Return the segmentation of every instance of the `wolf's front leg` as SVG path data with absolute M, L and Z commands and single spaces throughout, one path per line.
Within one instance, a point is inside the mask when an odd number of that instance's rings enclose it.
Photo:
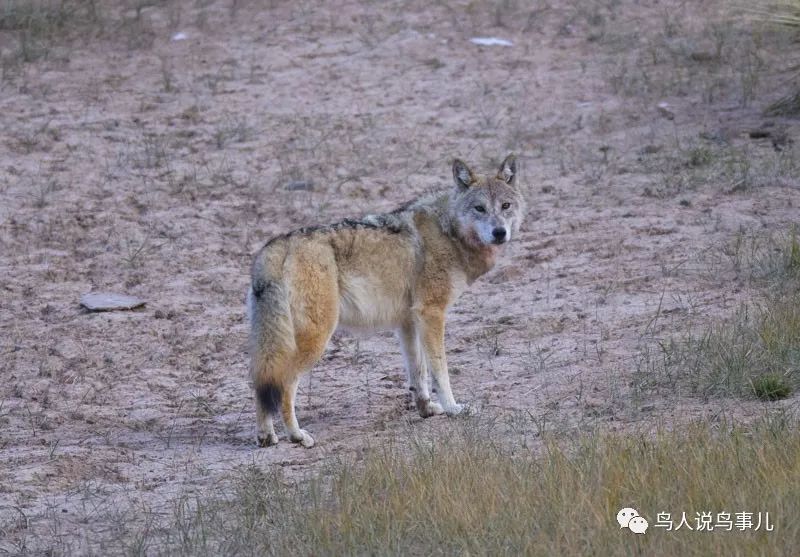
M 445 412 L 450 416 L 459 415 L 463 410 L 463 405 L 456 403 L 451 389 L 445 351 L 444 339 L 445 311 L 437 308 L 427 309 L 420 311 L 421 338 L 424 351 L 433 377 L 437 384 L 439 400 Z
M 396 332 L 400 343 L 410 387 L 419 414 L 424 418 L 443 413 L 443 409 L 441 405 L 430 400 L 430 394 L 428 382 L 428 368 L 420 344 L 419 336 L 416 328 L 413 323 L 406 323 Z

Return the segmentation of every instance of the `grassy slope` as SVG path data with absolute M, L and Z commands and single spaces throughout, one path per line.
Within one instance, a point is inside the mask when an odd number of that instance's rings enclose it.
M 508 442 L 497 442 L 497 431 L 479 429 L 477 420 L 464 420 L 445 439 L 416 443 L 409 453 L 395 446 L 374 448 L 359 465 L 343 461 L 332 465 L 326 480 L 311 479 L 287 486 L 279 475 L 266 475 L 259 467 L 246 468 L 234 482 L 233 498 L 182 501 L 170 524 L 160 531 L 141 532 L 134 548 L 162 554 L 433 555 L 581 555 L 791 555 L 800 538 L 800 435 L 793 419 L 775 417 L 748 428 L 698 424 L 685 430 L 638 436 L 585 436 L 573 441 L 546 440 L 541 451 L 508 448 Z M 668 531 L 653 526 L 658 512 L 685 513 L 694 527 L 696 511 L 718 513 L 769 512 L 773 532 L 759 531 Z M 650 522 L 650 529 L 643 536 L 618 528 L 615 518 L 618 509 L 632 505 Z

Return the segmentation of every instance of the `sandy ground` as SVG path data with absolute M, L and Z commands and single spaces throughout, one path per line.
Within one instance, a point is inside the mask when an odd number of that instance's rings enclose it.
M 143 10 L 140 21 L 130 12 L 96 39 L 57 46 L 47 58 L 17 66 L 0 80 L 0 374 L 0 553 L 83 552 L 112 530 L 120 509 L 144 508 L 168 511 L 176 497 L 210 489 L 239 466 L 254 465 L 306 473 L 335 453 L 351 452 L 398 433 L 436 431 L 448 418 L 420 419 L 408 408 L 399 350 L 390 333 L 359 339 L 337 335 L 322 362 L 300 383 L 299 418 L 319 444 L 307 451 L 285 442 L 271 449 L 256 448 L 253 397 L 247 378 L 245 301 L 250 257 L 270 236 L 294 228 L 389 209 L 431 188 L 450 187 L 450 161 L 456 155 L 487 171 L 511 151 L 519 153 L 531 204 L 526 224 L 495 269 L 466 292 L 449 314 L 447 340 L 455 396 L 489 420 L 527 416 L 549 430 L 653 428 L 700 416 L 754 416 L 764 412 L 764 402 L 698 398 L 679 390 L 658 393 L 633 389 L 632 377 L 642 365 L 642 347 L 729 314 L 751 294 L 723 250 L 738 231 L 781 232 L 798 216 L 798 121 L 762 117 L 761 108 L 781 90 L 770 41 L 760 44 L 761 67 L 740 62 L 745 37 L 736 25 L 711 26 L 719 16 L 708 6 L 699 14 L 676 2 L 560 3 L 533 2 L 287 3 L 226 2 L 166 2 Z M 146 298 L 143 310 L 92 314 L 78 307 L 82 293 L 104 289 Z M 727 160 L 695 169 L 684 161 L 693 148 L 743 158 L 750 172 Z M 513 46 L 480 47 L 468 42 L 477 35 L 512 40 Z M 781 139 L 749 138 L 749 131 L 766 127 Z M 0 48 L 12 53 L 13 36 L 5 33 Z

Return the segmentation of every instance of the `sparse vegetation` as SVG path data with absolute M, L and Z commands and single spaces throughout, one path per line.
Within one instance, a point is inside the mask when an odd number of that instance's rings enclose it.
M 370 448 L 362 460 L 340 455 L 331 461 L 323 476 L 307 476 L 292 482 L 279 470 L 253 465 L 243 466 L 221 492 L 179 498 L 166 518 L 150 515 L 146 528 L 134 529 L 113 543 L 150 555 L 231 555 L 240 553 L 270 555 L 578 555 L 583 554 L 684 556 L 718 554 L 791 554 L 800 535 L 800 524 L 794 519 L 800 511 L 800 437 L 795 419 L 779 414 L 749 426 L 702 423 L 652 434 L 580 436 L 571 440 L 549 438 L 534 452 L 515 443 L 516 439 L 466 420 L 435 439 L 417 438 L 409 451 L 397 443 Z M 669 512 L 676 520 L 685 511 L 691 527 L 696 527 L 696 513 L 768 512 L 774 531 L 725 531 L 710 532 L 670 531 L 654 526 L 659 512 Z M 618 527 L 615 512 L 626 506 L 634 507 L 650 522 L 646 535 L 640 537 Z
M 714 187 L 727 194 L 735 194 L 780 183 L 800 174 L 800 146 L 790 145 L 778 150 L 770 146 L 761 147 L 749 145 L 738 146 L 714 140 L 693 141 L 685 148 L 641 153 L 639 161 L 645 171 L 652 174 L 653 180 L 644 188 L 643 195 L 661 198 L 671 198 L 688 191 L 697 191 L 704 187 Z M 780 131 L 775 131 L 772 135 L 780 138 Z
M 669 338 L 644 348 L 636 378 L 637 387 L 670 388 L 679 382 L 688 385 L 693 392 L 704 395 L 753 396 L 765 400 L 775 400 L 787 397 L 800 383 L 800 268 L 797 264 L 798 242 L 796 231 L 758 244 L 751 240 L 749 253 L 742 260 L 738 254 L 733 265 L 741 274 L 743 264 L 749 268 L 747 275 L 766 291 L 762 300 L 745 303 L 729 318 L 720 320 L 708 327 L 704 333 L 681 339 Z M 734 254 L 743 249 L 744 240 L 740 234 L 734 242 Z
M 28 63 L 48 56 L 54 44 L 67 37 L 75 37 L 78 30 L 99 22 L 100 17 L 97 0 L 5 0 L 0 6 L 0 34 L 9 33 L 16 39 L 17 50 L 9 56 Z

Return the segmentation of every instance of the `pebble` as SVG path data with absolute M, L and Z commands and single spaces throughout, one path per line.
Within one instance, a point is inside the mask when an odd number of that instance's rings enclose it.
M 97 312 L 103 311 L 126 310 L 134 309 L 145 305 L 145 301 L 137 297 L 120 294 L 104 292 L 91 292 L 82 296 L 80 300 L 80 305 L 90 311 Z

